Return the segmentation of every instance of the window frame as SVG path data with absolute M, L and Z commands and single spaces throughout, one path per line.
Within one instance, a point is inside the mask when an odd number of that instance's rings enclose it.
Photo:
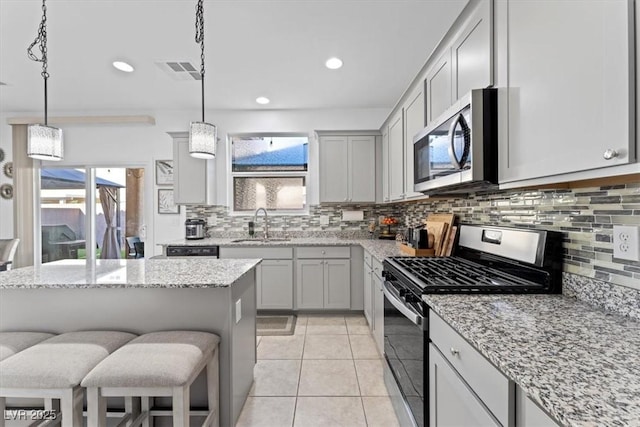
M 309 215 L 309 198 L 310 158 L 309 151 L 307 150 L 307 171 L 273 171 L 233 172 L 233 138 L 261 137 L 263 138 L 278 137 L 296 137 L 307 138 L 307 144 L 310 144 L 312 138 L 306 133 L 296 132 L 292 133 L 282 132 L 259 132 L 257 133 L 240 133 L 228 134 L 227 139 L 227 166 L 230 178 L 227 185 L 227 199 L 230 216 L 239 216 L 252 217 L 256 211 L 235 210 L 235 199 L 234 182 L 235 178 L 247 177 L 258 178 L 263 178 L 300 177 L 304 179 L 306 191 L 303 209 L 267 209 L 270 214 L 282 216 L 292 216 Z

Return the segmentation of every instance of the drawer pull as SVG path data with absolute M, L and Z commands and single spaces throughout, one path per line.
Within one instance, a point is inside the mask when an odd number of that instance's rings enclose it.
M 460 351 L 452 347 L 450 350 L 451 355 L 454 356 L 459 356 L 460 352 Z

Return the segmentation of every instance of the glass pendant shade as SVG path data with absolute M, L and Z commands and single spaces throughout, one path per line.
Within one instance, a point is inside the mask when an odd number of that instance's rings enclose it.
M 189 141 L 189 152 L 192 157 L 204 159 L 215 159 L 217 138 L 217 130 L 216 126 L 205 122 L 191 122 L 190 126 Z
M 62 129 L 45 125 L 36 124 L 28 125 L 28 139 L 27 152 L 28 156 L 35 159 L 51 161 L 60 161 L 63 157 L 63 140 Z

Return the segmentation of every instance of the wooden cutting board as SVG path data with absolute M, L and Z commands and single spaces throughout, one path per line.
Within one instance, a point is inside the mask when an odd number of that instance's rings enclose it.
M 444 237 L 445 237 L 448 224 L 444 222 L 432 221 L 427 221 L 425 228 L 429 231 L 427 232 L 434 235 L 434 244 L 433 248 L 436 256 L 440 256 L 442 249 L 442 245 Z
M 451 256 L 456 238 L 457 231 L 458 227 L 456 226 L 452 226 L 449 230 L 447 239 L 443 245 L 442 257 L 443 256 Z
M 446 224 L 446 226 L 442 236 L 440 250 L 436 252 L 436 256 L 446 256 L 447 248 L 448 243 L 450 239 L 450 231 L 452 227 L 455 220 L 455 215 L 452 213 L 430 213 L 427 217 L 425 223 L 432 222 L 442 222 Z

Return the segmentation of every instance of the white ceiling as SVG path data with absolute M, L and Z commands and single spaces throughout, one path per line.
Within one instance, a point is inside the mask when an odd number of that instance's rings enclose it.
M 466 0 L 205 0 L 206 109 L 280 109 L 392 107 L 465 5 Z M 105 111 L 152 111 L 160 109 L 198 109 L 200 104 L 200 83 L 196 81 L 175 81 L 154 63 L 158 61 L 189 61 L 199 69 L 199 46 L 194 42 L 196 0 L 48 0 L 49 113 Z M 0 82 L 8 84 L 0 87 L 0 112 L 42 112 L 43 92 L 39 64 L 27 59 L 26 49 L 35 37 L 41 15 L 40 0 L 0 0 Z M 110 64 L 118 58 L 134 64 L 136 70 L 132 75 L 116 71 Z M 325 59 L 336 55 L 345 61 L 342 69 L 333 72 L 324 67 Z M 267 96 L 272 102 L 266 108 L 255 103 L 257 96 Z

